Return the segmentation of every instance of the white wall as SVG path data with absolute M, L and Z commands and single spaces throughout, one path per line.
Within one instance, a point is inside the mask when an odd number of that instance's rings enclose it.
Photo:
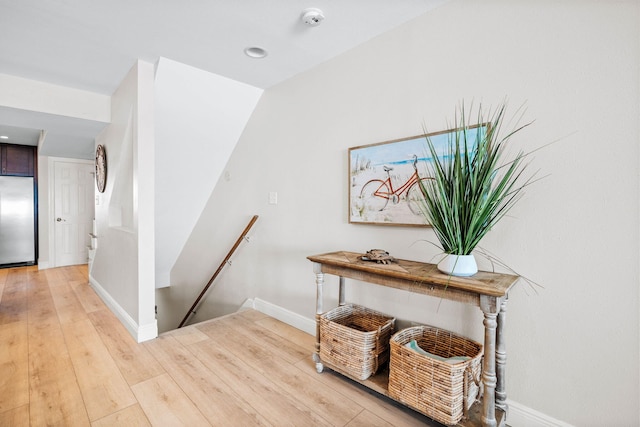
M 50 203 L 53 204 L 53 200 L 49 201 L 54 197 L 49 195 L 49 166 L 48 157 L 38 155 L 38 167 L 37 171 L 38 175 L 38 254 L 38 269 L 46 269 L 50 267 L 49 247 L 50 243 L 49 236 L 50 222 L 53 222 L 49 213 L 50 209 Z
M 0 106 L 16 109 L 64 116 L 93 121 L 108 122 L 110 118 L 110 97 L 105 95 L 23 78 L 4 74 L 0 74 Z
M 639 379 L 639 158 L 638 141 L 640 38 L 637 1 L 528 2 L 455 0 L 396 30 L 379 37 L 323 65 L 265 92 L 227 166 L 227 179 L 220 180 L 173 271 L 174 286 L 160 298 L 180 303 L 187 308 L 218 264 L 207 260 L 221 260 L 252 214 L 260 214 L 253 241 L 242 245 L 232 265 L 226 268 L 196 317 L 235 310 L 246 297 L 256 297 L 312 319 L 315 305 L 314 278 L 306 255 L 337 250 L 361 251 L 381 246 L 401 258 L 429 261 L 437 251 L 422 239 L 435 240 L 432 231 L 424 229 L 347 224 L 347 148 L 419 134 L 424 121 L 430 129 L 444 129 L 461 100 L 495 106 L 507 96 L 512 112 L 526 101 L 526 118 L 536 122 L 516 139 L 526 151 L 559 139 L 557 143 L 535 154 L 532 166 L 547 177 L 532 186 L 516 209 L 481 243 L 515 269 L 545 286 L 536 293 L 523 282 L 510 294 L 507 331 L 508 365 L 507 391 L 509 398 L 550 418 L 581 426 L 638 425 Z M 349 281 L 347 299 L 411 320 L 442 326 L 481 340 L 481 314 L 474 308 Z M 328 308 L 337 299 L 337 280 L 331 278 L 326 288 Z M 268 192 L 278 191 L 278 205 L 267 205 Z M 178 322 L 184 313 L 159 313 Z
M 0 114 L 4 124 L 19 127 L 47 130 L 38 145 L 38 155 L 88 159 L 92 159 L 94 154 L 92 150 L 94 136 L 103 129 L 110 120 L 110 96 L 7 75 L 0 74 Z
M 96 220 L 98 243 L 90 275 L 90 281 L 96 290 L 139 342 L 158 336 L 155 315 L 154 220 L 154 172 L 153 65 L 139 60 L 130 71 L 112 97 L 111 123 L 96 139 L 96 144 L 104 144 L 107 158 L 107 177 L 105 193 L 97 193 Z
M 261 95 L 263 90 L 161 57 L 157 64 L 155 77 L 156 179 L 155 195 L 156 211 L 155 223 L 156 227 L 156 288 L 170 286 L 170 272 L 224 168 L 226 163 Z

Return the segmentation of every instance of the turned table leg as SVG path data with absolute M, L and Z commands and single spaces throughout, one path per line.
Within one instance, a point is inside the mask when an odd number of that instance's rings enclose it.
M 339 278 L 339 306 L 341 306 L 345 304 L 345 278 L 341 276 Z
M 320 317 L 323 312 L 323 292 L 324 274 L 322 271 L 322 265 L 318 263 L 313 263 L 313 270 L 316 276 L 316 284 L 317 288 L 316 299 L 316 313 L 315 317 L 316 323 L 316 335 L 315 352 L 313 355 L 313 359 L 316 365 L 316 371 L 320 374 L 323 370 L 323 365 L 320 358 Z
M 495 397 L 496 395 L 496 406 L 501 409 L 507 414 L 508 412 L 508 406 L 506 402 L 506 362 L 507 358 L 504 332 L 504 328 L 506 320 L 506 308 L 508 297 L 501 300 L 499 312 L 497 318 L 496 341 L 496 369 L 497 381 Z
M 496 397 L 495 393 L 497 381 L 496 370 L 496 334 L 499 298 L 486 296 L 482 295 L 480 299 L 480 307 L 484 314 L 484 325 L 485 329 L 484 346 L 484 361 L 482 377 L 484 386 L 484 391 L 482 411 L 482 425 L 486 427 L 497 427 L 495 404 Z

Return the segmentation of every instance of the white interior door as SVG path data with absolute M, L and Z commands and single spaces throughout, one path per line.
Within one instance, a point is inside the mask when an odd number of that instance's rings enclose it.
M 55 246 L 54 267 L 87 263 L 88 259 L 88 248 L 90 241 L 89 234 L 92 230 L 92 222 L 95 210 L 94 199 L 94 165 L 92 161 L 82 162 L 75 162 L 55 161 L 54 166 L 54 214 L 53 221 Z

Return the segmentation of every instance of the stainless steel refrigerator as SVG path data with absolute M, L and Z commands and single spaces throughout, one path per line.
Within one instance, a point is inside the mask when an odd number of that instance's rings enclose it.
M 9 264 L 35 264 L 35 236 L 34 181 L 33 177 L 0 176 L 0 266 L 5 266 Z

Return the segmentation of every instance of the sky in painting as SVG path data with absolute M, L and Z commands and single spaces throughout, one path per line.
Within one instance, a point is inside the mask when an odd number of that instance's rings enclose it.
M 420 161 L 429 161 L 431 158 L 424 135 L 415 138 L 389 143 L 384 143 L 360 148 L 352 150 L 351 155 L 351 160 L 354 161 L 356 157 L 364 158 L 370 161 L 372 166 L 387 164 L 395 164 L 408 163 L 412 161 L 415 154 Z M 434 145 L 439 155 L 444 155 L 448 146 L 449 138 L 452 132 L 448 132 L 429 136 Z M 478 130 L 484 128 L 472 128 L 467 130 L 467 138 L 472 141 L 475 140 Z

